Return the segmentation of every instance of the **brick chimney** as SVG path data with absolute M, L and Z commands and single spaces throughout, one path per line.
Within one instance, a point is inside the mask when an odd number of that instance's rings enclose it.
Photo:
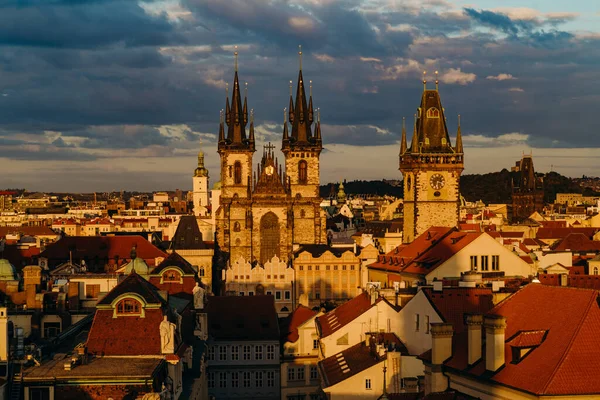
M 490 315 L 484 317 L 484 324 L 486 335 L 486 370 L 494 372 L 503 366 L 505 362 L 505 340 L 506 318 L 499 315 Z
M 452 356 L 452 344 L 453 328 L 451 324 L 447 323 L 431 323 L 432 347 L 431 368 L 429 384 L 426 383 L 425 394 L 440 392 L 445 391 L 448 387 L 448 382 L 447 377 L 443 374 L 442 367 L 443 362 Z
M 468 364 L 471 365 L 475 363 L 481 359 L 482 353 L 482 334 L 483 316 L 479 314 L 467 314 L 466 319 L 468 339 Z

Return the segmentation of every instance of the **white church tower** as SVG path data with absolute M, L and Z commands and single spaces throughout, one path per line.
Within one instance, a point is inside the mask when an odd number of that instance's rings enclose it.
M 208 210 L 209 202 L 209 175 L 207 170 L 204 165 L 204 154 L 201 150 L 198 154 L 198 166 L 195 170 L 193 178 L 193 196 L 194 212 L 195 216 L 208 216 L 209 214 Z

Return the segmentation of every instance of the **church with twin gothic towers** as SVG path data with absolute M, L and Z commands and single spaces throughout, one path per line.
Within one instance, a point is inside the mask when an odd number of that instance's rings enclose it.
M 281 164 L 274 153 L 275 145 L 264 145 L 259 163 L 253 169 L 253 156 L 256 151 L 253 111 L 249 116 L 247 95 L 242 99 L 238 74 L 237 51 L 231 100 L 227 94 L 225 110 L 222 114 L 219 128 L 218 151 L 220 156 L 221 192 L 219 206 L 216 212 L 216 237 L 223 267 L 237 263 L 249 263 L 253 265 L 278 262 L 289 265 L 295 246 L 307 244 L 326 244 L 325 214 L 320 207 L 321 200 L 319 196 L 320 176 L 320 156 L 322 149 L 320 118 L 313 108 L 312 92 L 307 99 L 301 64 L 298 76 L 295 100 L 290 92 L 289 108 L 285 113 L 281 144 L 284 160 Z

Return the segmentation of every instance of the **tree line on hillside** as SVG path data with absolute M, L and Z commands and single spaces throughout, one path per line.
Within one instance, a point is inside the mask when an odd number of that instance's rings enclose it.
M 461 192 L 466 201 L 474 202 L 480 200 L 487 204 L 497 204 L 510 203 L 512 191 L 511 181 L 518 181 L 518 173 L 503 169 L 502 171 L 484 174 L 477 174 L 463 175 L 460 182 Z M 563 176 L 556 172 L 535 175 L 543 178 L 544 186 L 544 197 L 546 203 L 553 203 L 557 193 L 579 193 L 585 196 L 600 196 L 600 192 L 596 192 L 589 188 L 582 188 L 573 179 Z M 403 198 L 403 184 L 395 185 L 388 181 L 380 180 L 368 181 L 356 180 L 354 181 L 344 181 L 344 190 L 347 195 L 377 195 L 381 196 L 388 195 Z M 324 198 L 335 197 L 338 191 L 339 183 L 329 183 L 320 187 L 320 195 Z

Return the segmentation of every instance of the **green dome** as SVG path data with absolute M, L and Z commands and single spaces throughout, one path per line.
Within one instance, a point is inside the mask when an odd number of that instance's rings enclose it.
M 221 185 L 222 187 L 221 181 L 219 181 L 215 183 L 213 187 L 213 190 L 221 190 Z
M 141 258 L 134 258 L 134 259 L 127 264 L 126 264 L 125 268 L 125 272 L 126 274 L 130 274 L 131 273 L 134 268 L 136 272 L 136 273 L 140 275 L 148 275 L 149 273 L 149 268 L 145 261 Z
M 0 259 L 0 280 L 4 281 L 9 280 L 17 280 L 16 273 L 16 271 L 13 265 L 11 265 L 9 261 L 5 259 Z

